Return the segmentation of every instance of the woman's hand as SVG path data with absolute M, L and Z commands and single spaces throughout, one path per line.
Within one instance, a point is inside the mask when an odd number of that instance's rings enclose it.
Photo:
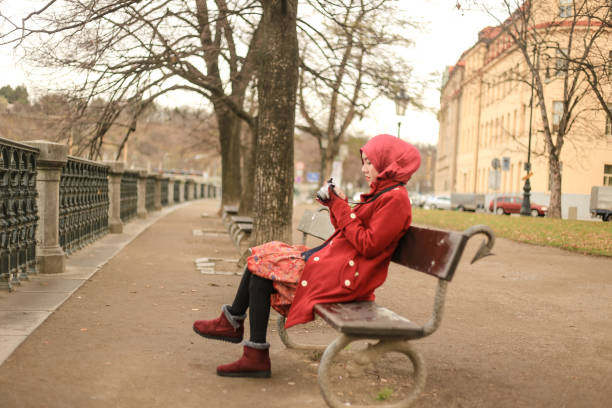
M 337 196 L 343 200 L 346 200 L 346 196 L 342 189 L 338 186 L 334 186 L 333 190 Z

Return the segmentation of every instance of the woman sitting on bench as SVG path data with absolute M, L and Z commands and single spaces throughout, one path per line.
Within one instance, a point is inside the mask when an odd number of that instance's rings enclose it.
M 391 135 L 382 134 L 371 139 L 361 149 L 362 171 L 371 190 L 351 209 L 344 194 L 338 187 L 328 183 L 317 194 L 318 201 L 329 208 L 330 218 L 335 230 L 332 236 L 318 247 L 310 249 L 300 245 L 294 246 L 275 241 L 252 248 L 245 271 L 232 304 L 223 306 L 221 315 L 216 319 L 195 321 L 193 330 L 203 337 L 237 343 L 243 340 L 244 324 L 247 308 L 250 316 L 250 339 L 244 342 L 243 356 L 235 362 L 217 367 L 217 374 L 221 376 L 246 377 L 270 377 L 271 367 L 266 337 L 270 307 L 287 317 L 286 328 L 311 321 L 314 317 L 313 309 L 315 304 L 374 300 L 374 290 L 384 283 L 393 251 L 411 224 L 411 209 L 409 197 L 404 186 L 420 165 L 420 153 L 415 147 Z

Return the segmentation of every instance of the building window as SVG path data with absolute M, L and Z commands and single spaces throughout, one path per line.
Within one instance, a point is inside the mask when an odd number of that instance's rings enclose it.
M 568 49 L 566 48 L 556 49 L 556 56 L 555 65 L 556 75 L 558 75 L 562 73 L 567 72 L 568 66 Z
M 560 124 L 563 113 L 563 102 L 561 101 L 553 101 L 553 109 L 552 124 L 553 132 L 557 132 L 559 129 L 559 124 Z
M 573 0 L 560 0 L 559 5 L 559 16 L 562 17 L 571 17 L 573 14 Z
M 603 185 L 606 186 L 612 186 L 612 164 L 605 164 L 604 166 L 604 170 Z

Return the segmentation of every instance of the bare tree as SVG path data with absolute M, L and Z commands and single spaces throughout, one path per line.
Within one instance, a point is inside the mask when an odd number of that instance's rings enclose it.
M 607 115 L 609 121 L 612 122 L 612 54 L 610 32 L 612 28 L 612 5 L 605 1 L 589 1 L 578 7 L 574 7 L 573 11 L 579 21 L 589 21 L 588 29 L 591 33 L 590 53 L 586 54 L 568 56 L 568 64 L 577 70 L 582 71 L 594 94 L 601 107 Z
M 309 24 L 304 17 L 301 21 L 301 65 L 298 104 L 301 121 L 296 128 L 318 139 L 320 153 L 320 172 L 322 178 L 330 174 L 332 162 L 339 152 L 340 146 L 346 139 L 349 127 L 355 118 L 362 117 L 375 99 L 382 95 L 392 97 L 401 88 L 406 87 L 417 105 L 416 90 L 417 83 L 411 79 L 411 69 L 400 56 L 398 50 L 411 45 L 411 41 L 406 38 L 409 29 L 414 29 L 416 25 L 402 18 L 395 1 L 387 0 L 368 1 L 362 0 L 345 0 L 330 2 L 310 0 L 308 9 L 322 24 Z
M 205 1 L 159 0 L 144 2 L 133 0 L 114 1 L 106 0 L 50 0 L 18 22 L 1 15 L 12 28 L 0 37 L 3 43 L 15 43 L 27 48 L 29 57 L 42 66 L 70 69 L 77 78 L 74 91 L 82 100 L 82 113 L 94 99 L 103 97 L 108 103 L 91 135 L 90 157 L 96 157 L 110 127 L 122 112 L 130 112 L 132 118 L 125 134 L 123 146 L 135 128 L 136 120 L 145 107 L 161 95 L 179 90 L 193 92 L 211 101 L 216 114 L 222 158 L 223 204 L 239 203 L 241 190 L 240 147 L 240 128 L 243 121 L 252 129 L 256 128 L 256 119 L 243 108 L 244 98 L 255 69 L 253 50 L 258 38 L 258 23 L 262 11 L 256 0 L 225 0 Z
M 526 83 L 533 89 L 534 106 L 539 111 L 545 147 L 544 153 L 548 160 L 548 169 L 550 184 L 550 203 L 548 215 L 554 218 L 561 218 L 561 176 L 561 153 L 565 143 L 580 136 L 578 132 L 571 132 L 580 122 L 589 120 L 588 112 L 592 110 L 589 99 L 591 87 L 583 65 L 585 61 L 590 61 L 609 40 L 606 30 L 602 29 L 602 24 L 589 17 L 593 15 L 594 5 L 601 7 L 603 0 L 569 2 L 566 6 L 551 0 L 535 0 L 530 2 L 519 0 L 503 0 L 502 4 L 506 17 L 499 19 L 499 34 L 492 40 L 493 44 L 489 47 L 491 55 L 503 52 L 517 52 L 525 69 L 513 72 L 513 76 L 506 79 Z M 562 93 L 554 95 L 555 104 L 548 106 L 552 97 L 550 83 L 559 80 L 562 86 Z M 487 2 L 475 1 L 478 5 L 494 16 L 500 16 Z

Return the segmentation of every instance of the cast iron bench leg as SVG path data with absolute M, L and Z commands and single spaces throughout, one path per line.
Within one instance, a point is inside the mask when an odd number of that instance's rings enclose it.
M 426 380 L 426 370 L 424 361 L 420 353 L 412 347 L 409 341 L 405 340 L 393 340 L 379 339 L 378 343 L 369 346 L 365 349 L 358 352 L 354 360 L 355 364 L 363 366 L 363 368 L 369 364 L 374 362 L 387 353 L 394 352 L 399 352 L 405 354 L 411 361 L 414 368 L 414 385 L 406 397 L 402 400 L 392 404 L 378 405 L 374 405 L 378 408 L 380 407 L 387 408 L 406 408 L 413 404 L 424 389 Z M 346 403 L 339 400 L 332 390 L 329 375 L 329 370 L 334 357 L 350 343 L 359 340 L 363 340 L 362 337 L 349 336 L 342 334 L 327 347 L 320 361 L 318 372 L 318 381 L 321 392 L 328 406 L 332 408 L 337 408 L 346 407 Z M 352 372 L 356 373 L 362 371 L 359 367 L 352 368 Z M 364 408 L 368 406 L 358 405 L 350 405 L 355 408 Z M 350 374 L 351 369 L 347 367 Z
M 281 340 L 286 347 L 291 349 L 300 350 L 318 351 L 322 351 L 326 349 L 327 345 L 308 345 L 304 344 L 296 343 L 290 338 L 288 333 L 285 329 L 285 317 L 281 315 L 277 321 L 278 325 L 278 330 Z

